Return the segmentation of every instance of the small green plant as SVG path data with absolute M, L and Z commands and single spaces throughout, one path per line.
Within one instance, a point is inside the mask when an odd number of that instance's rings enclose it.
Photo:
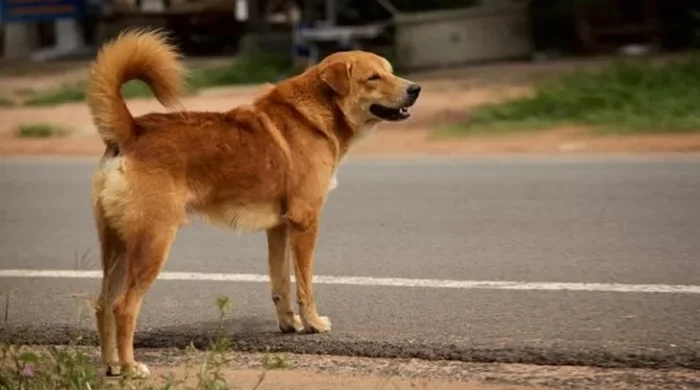
M 197 383 L 195 389 L 210 390 L 228 390 L 229 386 L 223 374 L 222 369 L 230 364 L 231 358 L 225 353 L 231 350 L 232 343 L 230 338 L 221 336 L 219 339 L 211 342 L 209 348 L 205 353 L 203 361 L 200 365 L 196 375 L 197 379 Z M 228 297 L 223 296 L 216 299 L 216 305 L 219 311 L 219 329 L 223 333 L 223 321 L 230 309 L 231 301 Z M 191 345 L 190 352 L 196 349 Z
M 0 97 L 0 107 L 11 107 L 15 106 L 15 102 L 10 99 L 2 97 Z
M 271 354 L 269 351 L 263 354 L 262 361 L 262 365 L 265 370 L 269 370 L 286 369 L 290 367 L 290 363 L 285 355 L 272 353 Z
M 37 352 L 13 345 L 0 345 L 0 355 L 4 363 L 0 365 L 0 390 L 16 390 L 63 389 L 69 390 L 98 389 L 114 389 L 106 383 L 104 379 L 93 367 L 86 355 L 72 350 L 68 347 L 48 347 L 46 352 Z
M 643 133 L 696 132 L 700 130 L 700 89 L 695 87 L 700 81 L 700 57 L 692 60 L 659 65 L 644 61 L 620 62 L 600 73 L 576 72 L 537 85 L 532 95 L 499 103 L 480 106 L 470 112 L 470 122 L 450 127 L 444 131 L 453 134 L 494 133 L 546 128 L 557 125 L 582 125 L 594 127 L 605 133 Z
M 62 127 L 50 124 L 28 124 L 24 125 L 20 125 L 17 132 L 17 136 L 25 138 L 43 138 L 58 137 L 67 135 L 69 132 L 68 130 Z
M 231 302 L 230 298 L 225 296 L 217 297 L 216 304 L 219 311 L 219 323 L 221 324 L 225 317 L 229 312 L 231 307 Z

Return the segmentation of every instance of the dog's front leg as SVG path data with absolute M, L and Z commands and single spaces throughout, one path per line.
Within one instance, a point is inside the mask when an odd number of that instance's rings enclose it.
M 304 213 L 293 213 L 288 219 L 291 248 L 294 255 L 298 305 L 301 318 L 305 331 L 312 333 L 322 333 L 330 330 L 331 324 L 329 319 L 318 315 L 315 302 L 312 282 L 314 253 L 319 227 L 319 213 L 308 211 Z

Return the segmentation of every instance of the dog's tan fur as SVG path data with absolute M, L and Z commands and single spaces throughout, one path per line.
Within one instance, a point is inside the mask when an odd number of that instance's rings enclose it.
M 161 270 L 180 226 L 190 213 L 200 215 L 209 221 L 243 231 L 267 231 L 268 261 L 272 294 L 280 329 L 284 332 L 302 331 L 327 332 L 331 322 L 317 313 L 312 284 L 313 258 L 321 212 L 338 164 L 355 140 L 372 129 L 381 119 L 370 112 L 370 105 L 377 103 L 390 108 L 411 105 L 417 96 L 407 105 L 409 81 L 394 76 L 389 62 L 374 54 L 358 51 L 336 53 L 297 76 L 266 88 L 252 104 L 219 113 L 177 111 L 132 117 L 120 93 L 120 87 L 129 80 L 138 79 L 148 83 L 158 100 L 166 106 L 178 109 L 183 73 L 176 50 L 167 43 L 163 34 L 152 31 L 128 31 L 103 47 L 93 65 L 87 93 L 88 104 L 99 132 L 107 146 L 93 178 L 92 203 L 102 251 L 103 281 L 96 314 L 103 361 L 112 375 L 121 369 L 134 370 L 137 375 L 147 375 L 148 369 L 134 360 L 133 349 L 134 331 L 142 300 Z M 290 293 L 290 270 L 292 257 L 295 261 L 299 315 L 294 314 Z

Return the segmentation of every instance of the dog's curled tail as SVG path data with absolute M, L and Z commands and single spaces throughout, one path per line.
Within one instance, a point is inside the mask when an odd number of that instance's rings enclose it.
M 179 60 L 179 54 L 176 47 L 168 43 L 166 35 L 161 30 L 127 30 L 101 48 L 92 67 L 89 81 L 86 92 L 86 99 L 94 122 L 102 139 L 107 143 L 125 144 L 134 134 L 134 120 L 121 94 L 121 86 L 131 80 L 140 80 L 146 83 L 160 103 L 169 108 L 181 108 L 179 100 L 182 94 L 185 71 Z

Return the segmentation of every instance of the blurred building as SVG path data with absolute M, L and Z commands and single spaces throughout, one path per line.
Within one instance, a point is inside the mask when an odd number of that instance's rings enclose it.
M 524 59 L 620 52 L 639 54 L 660 50 L 686 49 L 695 46 L 700 26 L 693 12 L 700 9 L 700 0 L 503 0 L 11 0 L 0 0 L 3 37 L 0 49 L 5 57 L 26 58 L 43 47 L 45 55 L 33 59 L 47 59 L 62 55 L 86 56 L 102 42 L 128 26 L 150 26 L 167 28 L 187 55 L 231 55 L 250 49 L 288 53 L 300 60 L 313 62 L 333 51 L 354 48 L 373 50 L 393 59 L 399 66 L 408 69 L 430 68 L 505 59 Z M 66 5 L 62 14 L 55 4 Z

